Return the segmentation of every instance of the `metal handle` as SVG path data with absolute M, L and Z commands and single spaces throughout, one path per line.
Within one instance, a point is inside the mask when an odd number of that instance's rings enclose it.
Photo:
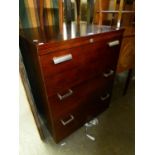
M 68 124 L 69 123 L 74 120 L 74 116 L 72 115 L 70 115 L 70 119 L 66 121 L 65 121 L 61 119 L 61 122 L 64 126 Z
M 53 57 L 53 60 L 54 64 L 58 64 L 72 59 L 72 54 L 66 54 L 68 55 L 64 55 L 59 57 Z
M 63 95 L 60 95 L 58 92 L 57 95 L 60 100 L 62 100 L 72 95 L 73 93 L 74 92 L 70 89 L 68 89 L 69 92 Z
M 99 98 L 103 101 L 104 101 L 110 97 L 110 94 L 108 92 L 105 97 L 100 96 L 102 97 Z
M 109 73 L 103 73 L 103 76 L 107 78 L 108 77 L 114 74 L 114 71 L 112 70 L 110 70 Z
M 115 40 L 115 41 L 108 42 L 109 47 L 110 47 L 114 46 L 119 45 L 120 41 L 119 43 L 119 40 Z

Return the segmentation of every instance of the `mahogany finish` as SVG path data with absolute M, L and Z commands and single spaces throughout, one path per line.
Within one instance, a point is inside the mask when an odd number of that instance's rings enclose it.
M 53 115 L 55 115 L 54 117 L 56 118 L 66 111 L 69 110 L 71 109 L 69 108 L 75 108 L 79 106 L 81 104 L 85 104 L 88 102 L 88 98 L 90 98 L 90 102 L 97 94 L 98 98 L 100 93 L 100 95 L 106 95 L 101 93 L 106 92 L 109 86 L 109 83 L 112 83 L 114 76 L 112 76 L 107 79 L 105 79 L 101 74 L 100 76 L 95 78 L 95 79 L 90 80 L 87 82 L 82 83 L 82 85 L 80 85 L 73 87 L 69 87 L 73 90 L 73 94 L 69 97 L 62 100 L 61 101 L 57 95 L 58 94 L 55 94 L 49 98 L 49 101 L 51 105 L 51 111 L 53 111 Z M 61 92 L 61 94 L 65 93 L 67 92 Z M 91 88 L 90 85 L 90 81 L 91 83 Z
M 35 101 L 36 101 L 39 111 L 45 114 L 48 127 L 55 141 L 58 142 L 69 135 L 85 123 L 105 110 L 109 105 L 114 77 L 123 33 L 124 29 L 120 29 L 104 26 L 87 25 L 86 23 L 81 23 L 78 27 L 74 22 L 70 25 L 65 25 L 62 33 L 58 32 L 59 27 L 45 27 L 44 31 L 39 28 L 29 29 L 25 29 L 20 32 L 20 47 L 24 63 L 27 71 Z

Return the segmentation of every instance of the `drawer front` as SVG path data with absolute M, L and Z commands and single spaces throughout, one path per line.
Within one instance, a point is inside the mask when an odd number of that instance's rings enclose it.
M 116 37 L 118 36 L 111 38 L 110 38 L 106 40 L 106 45 L 105 43 L 104 52 L 105 50 L 104 55 L 102 51 L 100 54 L 100 57 L 105 57 L 104 67 L 105 71 L 104 69 L 105 72 L 111 70 L 115 70 L 116 68 L 119 55 L 120 48 L 121 42 L 121 40 L 122 42 L 121 37 Z M 102 47 L 101 42 L 97 42 L 96 45 L 98 49 L 96 50 L 101 51 L 102 49 Z
M 76 110 L 72 110 L 72 111 L 65 114 L 61 116 L 61 117 L 54 121 L 53 125 L 54 129 L 53 131 L 54 131 L 53 135 L 56 142 L 58 142 L 69 135 L 84 124 L 85 123 L 84 120 L 85 122 L 85 117 L 84 113 L 83 108 L 77 108 Z
M 108 90 L 104 90 L 100 91 L 97 95 L 96 93 L 96 96 L 93 96 L 90 102 L 85 107 L 86 115 L 85 117 L 86 121 L 89 121 L 104 111 L 109 107 L 109 105 L 111 97 L 111 90 L 106 89 Z
M 55 119 L 60 117 L 60 116 L 68 111 L 70 111 L 73 109 L 77 108 L 79 105 L 86 104 L 87 102 L 92 100 L 92 96 L 93 98 L 97 95 L 106 90 L 111 89 L 110 85 L 111 87 L 113 79 L 114 76 L 106 77 L 106 78 L 103 76 L 101 76 L 99 77 L 77 86 L 69 89 L 65 92 L 61 92 L 49 97 L 49 101 L 51 106 L 51 109 L 53 114 L 53 118 Z
M 102 51 L 100 51 L 98 49 L 96 45 L 94 44 L 87 45 L 78 47 L 56 52 L 53 52 L 49 54 L 42 56 L 40 56 L 40 61 L 44 77 L 51 77 L 55 75 L 69 70 L 81 68 L 97 61 L 98 60 L 102 61 L 103 62 L 104 57 L 101 58 L 100 55 L 101 57 L 100 53 L 102 52 L 102 55 L 104 55 L 105 51 L 105 45 L 104 43 L 100 43 L 100 45 L 102 49 Z

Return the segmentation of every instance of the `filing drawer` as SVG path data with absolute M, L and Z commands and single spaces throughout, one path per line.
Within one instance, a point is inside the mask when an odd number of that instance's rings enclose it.
M 58 74 L 72 69 L 76 69 L 81 68 L 92 63 L 96 62 L 96 60 L 97 60 L 103 63 L 106 60 L 104 56 L 103 56 L 106 50 L 104 50 L 106 46 L 106 44 L 101 42 L 99 43 L 102 48 L 102 50 L 98 50 L 96 45 L 94 44 L 87 45 L 81 46 L 74 48 L 69 49 L 55 52 L 51 52 L 51 53 L 46 55 L 40 56 L 40 61 L 44 77 L 55 76 L 53 75 Z M 104 57 L 100 57 L 100 52 L 102 52 L 102 56 Z M 58 60 L 62 60 L 64 58 L 63 62 Z M 54 64 L 58 62 L 59 61 L 60 63 L 56 64 Z
M 109 91 L 105 89 L 101 91 L 96 94 L 97 95 L 92 97 L 92 98 L 85 107 L 85 111 L 87 111 L 86 114 L 86 122 L 89 121 L 98 115 L 102 112 L 106 110 L 109 106 L 110 101 L 111 97 L 111 91 Z
M 106 58 L 104 64 L 104 71 L 108 71 L 110 69 L 115 70 L 117 64 L 118 56 L 119 58 L 119 53 L 121 42 L 121 37 L 119 36 L 115 36 L 117 37 L 107 39 L 104 47 L 104 53 L 102 52 L 99 53 L 101 58 L 104 57 Z M 96 45 L 98 51 L 102 51 L 103 50 L 102 43 L 103 42 L 97 42 Z
M 112 66 L 113 62 L 113 60 L 111 60 L 111 56 L 113 56 L 115 58 L 119 53 L 120 44 L 121 40 L 121 37 L 115 36 L 114 38 L 110 38 L 87 45 L 80 46 L 75 48 L 70 48 L 68 49 L 55 52 L 50 52 L 49 54 L 43 55 L 39 57 L 42 70 L 43 74 L 45 78 L 50 76 L 51 77 L 57 74 L 73 69 L 83 68 L 84 66 L 88 66 L 92 63 L 96 62 L 96 61 L 100 62 L 100 66 L 104 68 L 105 70 L 106 66 L 105 65 L 110 61 Z M 117 43 L 118 41 L 118 45 Z
M 114 75 L 107 78 L 106 78 L 103 76 L 98 76 L 97 78 L 90 80 L 75 87 L 69 89 L 64 92 L 60 92 L 48 98 L 51 106 L 51 109 L 53 112 L 54 119 L 59 117 L 62 113 L 66 113 L 66 111 L 70 111 L 70 110 L 79 106 L 79 105 L 86 104 L 90 101 L 97 96 L 98 98 L 98 94 L 100 94 L 108 89 L 112 89 L 110 87 L 112 84 L 113 79 Z M 59 96 L 65 96 L 62 100 Z
M 82 107 L 78 108 L 77 108 L 71 111 L 60 116 L 58 119 L 54 120 L 54 136 L 56 141 L 58 142 L 62 139 L 66 137 L 72 133 L 74 131 L 80 127 L 85 123 L 85 116 L 86 118 L 84 111 Z

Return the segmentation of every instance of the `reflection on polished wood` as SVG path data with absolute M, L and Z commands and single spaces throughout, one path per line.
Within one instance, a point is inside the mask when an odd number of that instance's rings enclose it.
M 69 24 L 63 23 L 63 29 L 61 34 L 61 31 L 59 30 L 59 26 L 45 26 L 43 31 L 40 27 L 36 28 L 30 28 L 24 29 L 23 33 L 19 33 L 22 34 L 23 34 L 24 37 L 27 38 L 33 42 L 33 40 L 38 40 L 38 43 L 45 43 L 43 44 L 50 42 L 61 41 L 68 40 L 72 39 L 86 36 L 95 34 L 99 34 L 101 33 L 115 31 L 119 30 L 118 28 L 109 26 L 100 25 L 87 24 L 87 22 L 80 22 L 80 25 L 77 24 L 77 22 L 72 22 Z

